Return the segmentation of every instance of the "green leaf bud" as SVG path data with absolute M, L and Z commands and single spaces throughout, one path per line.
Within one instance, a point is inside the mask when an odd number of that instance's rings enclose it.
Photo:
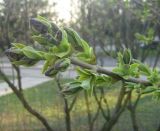
M 123 58 L 124 64 L 130 64 L 132 59 L 131 51 L 129 49 L 125 49 L 123 53 Z
M 18 49 L 16 49 L 12 47 L 12 48 L 6 50 L 5 53 L 11 62 L 13 61 L 17 61 L 23 58 L 24 56 L 22 52 L 23 51 L 21 51 Z
M 36 33 L 43 34 L 47 33 L 49 29 L 51 26 L 48 22 L 47 24 L 40 20 L 41 19 L 36 18 L 32 18 L 31 20 L 30 18 L 30 25 L 32 30 Z
M 54 77 L 56 74 L 57 76 L 58 70 L 55 70 L 54 66 L 50 67 L 45 73 L 45 76 L 52 77 Z
M 75 30 L 74 32 L 74 30 L 70 28 L 64 27 L 65 32 L 66 31 L 68 39 L 68 42 L 73 46 L 75 50 L 82 51 L 83 50 L 82 47 L 82 42 L 80 37 L 76 32 Z
M 56 62 L 54 66 L 55 70 L 58 70 L 63 72 L 64 71 L 68 68 L 70 64 L 70 60 L 66 58 L 65 59 L 61 59 Z
M 81 86 L 81 82 L 75 81 L 74 82 L 68 83 L 64 85 L 64 87 L 61 92 L 65 95 L 72 95 L 77 93 L 83 89 Z

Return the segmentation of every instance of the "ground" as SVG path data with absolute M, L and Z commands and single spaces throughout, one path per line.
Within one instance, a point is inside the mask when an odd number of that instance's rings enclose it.
M 64 119 L 63 106 L 63 102 L 60 96 L 62 94 L 60 94 L 54 81 L 49 81 L 42 84 L 38 85 L 34 88 L 26 89 L 24 92 L 25 96 L 30 104 L 37 110 L 47 117 L 47 119 L 50 123 L 55 128 L 59 131 L 64 129 Z M 14 94 L 8 94 L 8 95 L 0 97 L 0 130 L 6 131 L 10 131 L 25 130 L 25 131 L 32 130 L 36 130 L 43 129 L 43 126 L 32 116 L 28 113 L 27 113 Z M 141 102 L 140 102 L 137 110 L 138 114 L 138 121 L 141 131 L 154 131 L 157 127 L 160 122 L 159 116 L 160 112 L 160 106 L 158 101 L 153 100 L 152 96 L 147 96 L 142 98 Z M 85 113 L 86 109 L 86 107 L 84 101 L 83 92 L 81 92 L 71 114 L 72 118 L 72 126 L 73 130 L 80 131 L 84 131 L 88 128 L 87 123 L 87 118 Z M 117 124 L 113 130 L 114 131 L 132 131 L 131 123 L 128 111 L 125 111 L 125 112 L 120 118 Z M 112 108 L 117 97 L 115 97 L 118 91 L 118 88 L 115 88 L 111 90 L 109 88 L 105 95 L 109 98 L 109 103 L 111 107 Z M 93 101 L 94 99 L 92 95 L 90 98 L 90 104 L 92 108 L 91 107 L 93 114 L 95 111 L 95 106 Z M 104 119 L 98 118 L 98 122 L 97 120 L 95 127 L 98 128 L 101 124 L 103 120 Z M 68 97 L 68 100 L 70 101 L 74 98 L 72 97 Z

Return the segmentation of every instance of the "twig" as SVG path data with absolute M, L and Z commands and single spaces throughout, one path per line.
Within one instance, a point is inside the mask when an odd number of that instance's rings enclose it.
M 107 99 L 106 100 L 103 88 L 99 89 L 101 90 L 101 95 L 102 93 L 103 100 L 106 105 L 108 114 L 108 118 L 110 119 L 110 109 Z
M 94 95 L 94 96 L 99 108 L 101 111 L 102 115 L 107 122 L 109 119 L 108 115 L 106 115 L 104 110 L 101 104 L 102 96 L 101 94 L 100 99 L 99 101 L 96 93 L 94 89 L 94 93 L 93 91 Z

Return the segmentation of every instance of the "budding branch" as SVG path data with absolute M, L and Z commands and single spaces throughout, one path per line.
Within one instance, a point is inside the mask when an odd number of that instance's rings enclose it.
M 72 64 L 82 67 L 86 69 L 88 69 L 96 71 L 98 73 L 107 75 L 115 79 L 124 81 L 125 82 L 130 82 L 140 84 L 147 86 L 149 86 L 153 84 L 146 80 L 137 79 L 133 78 L 125 79 L 121 76 L 118 74 L 108 70 L 100 66 L 94 65 L 89 64 L 84 62 L 72 57 L 73 58 L 70 58 Z

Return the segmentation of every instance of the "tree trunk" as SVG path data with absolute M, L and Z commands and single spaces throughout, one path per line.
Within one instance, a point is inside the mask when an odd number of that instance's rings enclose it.
M 135 131 L 139 131 L 139 130 L 136 117 L 136 109 L 141 96 L 140 93 L 138 96 L 135 102 L 135 103 L 132 104 L 131 97 L 132 99 L 132 91 L 131 91 L 129 99 L 128 108 L 128 109 L 130 112 L 131 119 L 132 123 L 133 130 Z
M 160 131 L 160 123 L 157 129 L 157 131 Z
M 101 130 L 99 131 L 111 131 L 111 130 L 114 126 L 118 120 L 120 116 L 122 113 L 122 111 L 123 113 L 128 102 L 129 94 L 128 92 L 128 94 L 125 99 L 125 91 L 126 87 L 125 89 L 124 85 L 122 85 L 119 95 L 117 101 L 113 115 L 112 114 L 109 120 L 110 121 L 106 121 L 103 126 Z
M 73 102 L 71 105 L 72 106 L 70 109 L 68 102 L 68 100 L 64 97 L 66 96 L 62 95 L 62 98 L 64 102 L 64 107 L 65 117 L 65 121 L 66 131 L 71 131 L 71 121 L 70 112 L 73 106 L 72 104 L 74 104 L 74 99 Z M 60 92 L 62 89 L 62 87 L 61 86 L 59 77 L 57 77 L 56 80 L 57 85 Z
M 102 128 L 101 131 L 111 131 L 114 126 L 118 120 L 121 114 L 124 110 L 122 110 L 122 111 L 113 115 L 108 122 L 105 123 Z
M 87 111 L 88 121 L 89 131 L 93 131 L 93 127 L 92 123 L 91 112 L 88 98 L 88 95 L 86 91 L 84 91 L 85 100 Z
M 159 50 L 156 55 L 155 61 L 153 67 L 154 68 L 157 66 L 160 54 L 160 50 Z
M 65 117 L 66 127 L 66 131 L 71 131 L 71 124 L 70 111 L 68 105 L 68 100 L 67 102 L 66 98 L 64 98 L 64 102 L 65 106 L 64 104 Z
M 21 76 L 20 68 L 14 65 L 13 66 L 15 70 L 16 70 L 18 83 L 18 87 L 20 91 L 22 91 L 22 87 Z
M 139 131 L 139 130 L 136 118 L 136 114 L 135 109 L 131 109 L 130 112 L 132 122 L 132 126 L 134 131 Z

